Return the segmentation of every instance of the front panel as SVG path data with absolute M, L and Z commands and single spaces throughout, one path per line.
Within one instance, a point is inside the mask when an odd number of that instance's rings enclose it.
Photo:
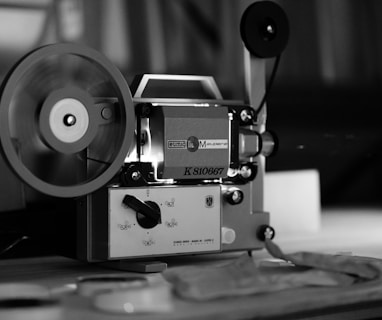
M 187 187 L 173 187 L 169 186 L 133 188 L 109 188 L 109 250 L 108 255 L 109 259 L 119 259 L 129 257 L 138 257 L 158 255 L 164 255 L 207 252 L 216 252 L 221 250 L 221 193 L 220 186 Z M 127 194 L 145 203 L 156 203 L 160 212 L 160 221 L 156 226 L 146 225 L 136 211 L 123 203 L 123 199 Z

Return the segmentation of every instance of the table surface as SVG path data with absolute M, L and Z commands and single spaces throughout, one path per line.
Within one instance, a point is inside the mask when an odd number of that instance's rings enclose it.
M 327 288 L 307 287 L 298 289 L 284 290 L 274 293 L 219 299 L 206 302 L 191 302 L 172 296 L 174 309 L 170 313 L 141 314 L 129 315 L 129 319 L 251 319 L 298 319 L 315 317 L 313 319 L 363 319 L 382 316 L 382 280 L 354 285 L 350 288 Z M 320 233 L 294 234 L 275 239 L 285 252 L 289 253 L 302 250 L 326 253 L 343 253 L 355 255 L 382 258 L 382 209 L 351 209 L 337 209 L 325 210 L 322 215 L 322 227 Z M 42 285 L 55 293 L 65 288 L 72 288 L 77 277 L 102 274 L 129 274 L 133 273 L 108 269 L 96 264 L 88 264 L 63 257 L 49 256 L 28 258 L 0 260 L 0 283 L 25 283 Z M 79 297 L 76 293 L 69 291 L 58 296 L 63 319 L 125 319 L 126 315 L 112 315 L 95 310 L 91 305 L 89 298 Z M 170 268 L 181 265 L 204 265 L 211 266 L 235 259 L 242 253 L 225 253 L 223 254 L 205 255 L 193 257 L 180 257 L 167 260 Z M 258 261 L 271 258 L 265 250 L 253 251 L 253 259 Z M 160 278 L 162 274 L 148 274 L 152 278 Z

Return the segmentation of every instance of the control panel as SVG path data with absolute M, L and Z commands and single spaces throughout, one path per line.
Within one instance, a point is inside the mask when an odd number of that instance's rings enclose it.
M 168 255 L 190 253 L 213 252 L 221 251 L 222 236 L 221 221 L 221 185 L 208 186 L 186 186 L 178 187 L 168 186 L 129 188 L 109 188 L 109 258 L 140 257 L 154 255 Z M 232 241 L 233 234 L 227 234 L 225 241 Z

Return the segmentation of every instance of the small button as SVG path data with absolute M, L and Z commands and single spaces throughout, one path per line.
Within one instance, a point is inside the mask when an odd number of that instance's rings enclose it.
M 222 243 L 225 244 L 231 244 L 235 241 L 236 237 L 236 233 L 233 229 L 225 227 L 222 227 Z

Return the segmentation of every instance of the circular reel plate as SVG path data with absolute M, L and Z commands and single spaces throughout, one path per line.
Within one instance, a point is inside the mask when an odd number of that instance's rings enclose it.
M 286 47 L 289 37 L 289 24 L 288 19 L 283 9 L 277 4 L 271 1 L 259 1 L 252 4 L 246 9 L 242 16 L 240 24 L 240 31 L 242 39 L 247 49 L 254 55 L 261 58 L 269 58 L 279 55 Z
M 0 117 L 0 138 L 3 154 L 11 167 L 21 179 L 33 188 L 45 194 L 58 197 L 77 197 L 93 192 L 108 183 L 119 170 L 133 145 L 135 116 L 132 98 L 128 85 L 119 70 L 99 52 L 85 46 L 65 43 L 45 46 L 33 51 L 21 59 L 6 76 L 1 88 Z M 105 107 L 109 116 L 107 121 L 102 116 L 105 112 Z
M 39 116 L 40 131 L 45 142 L 52 148 L 60 152 L 67 153 L 71 153 L 78 152 L 88 147 L 91 142 L 95 137 L 99 123 L 97 116 L 97 109 L 94 101 L 90 95 L 86 92 L 75 87 L 65 87 L 64 89 L 56 90 L 46 98 L 42 106 Z
M 53 134 L 53 136 L 63 143 L 73 143 L 79 140 L 88 132 L 89 124 L 89 115 L 84 105 L 80 101 L 73 98 L 65 98 L 60 100 L 54 104 L 50 113 L 49 114 L 49 127 Z M 45 122 L 40 120 L 40 123 Z

